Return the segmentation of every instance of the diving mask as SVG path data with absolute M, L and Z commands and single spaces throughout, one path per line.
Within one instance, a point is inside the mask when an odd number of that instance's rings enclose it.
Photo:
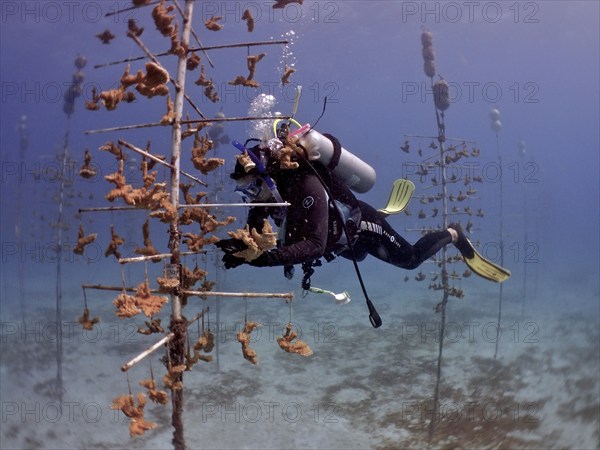
M 250 203 L 254 201 L 259 197 L 262 192 L 263 188 L 263 184 L 261 179 L 254 177 L 246 177 L 237 181 L 236 184 L 235 192 L 239 194 L 242 198 L 245 203 Z

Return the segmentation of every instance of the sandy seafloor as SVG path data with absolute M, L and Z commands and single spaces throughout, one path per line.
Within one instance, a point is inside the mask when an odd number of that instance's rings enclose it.
M 411 279 L 407 284 L 397 275 L 403 272 L 368 259 L 363 275 L 385 324 L 375 331 L 368 322 L 364 300 L 347 261 L 333 263 L 313 277 L 313 284 L 350 290 L 354 301 L 341 307 L 325 296 L 296 297 L 291 316 L 315 354 L 308 358 L 283 352 L 275 342 L 290 316 L 290 308 L 280 300 L 222 300 L 219 363 L 199 363 L 185 375 L 185 435 L 188 448 L 423 448 L 427 446 L 437 363 L 439 315 L 432 310 L 441 297 Z M 539 282 L 519 286 L 517 274 L 513 285 L 505 288 L 498 356 L 494 359 L 498 297 L 498 286 L 478 280 L 462 281 L 467 297 L 449 302 L 437 424 L 431 448 L 598 448 L 600 441 L 598 416 L 600 404 L 597 295 L 580 282 L 572 297 Z M 101 315 L 102 321 L 93 332 L 83 332 L 73 320 L 80 314 L 79 308 L 65 307 L 63 378 L 66 391 L 61 402 L 47 393 L 56 372 L 53 308 L 35 307 L 28 312 L 28 325 L 6 319 L 18 309 L 4 304 L 1 375 L 2 427 L 0 448 L 171 448 L 170 406 L 147 405 L 146 418 L 157 422 L 159 427 L 142 437 L 130 438 L 126 418 L 109 408 L 113 397 L 127 393 L 127 378 L 118 367 L 156 340 L 135 333 L 134 321 L 117 321 L 112 313 L 111 294 L 93 294 L 87 299 L 93 315 Z M 298 279 L 291 283 L 282 278 L 278 269 L 263 269 L 258 278 L 256 269 L 244 268 L 223 275 L 224 290 L 242 284 L 250 291 L 298 292 Z M 260 354 L 258 367 L 244 360 L 233 332 L 243 324 L 245 310 L 249 319 L 263 323 L 251 346 Z M 149 365 L 145 362 L 131 370 L 129 377 L 134 394 L 143 389 L 136 382 L 149 376 Z M 29 305 L 48 295 L 39 285 Z M 152 358 L 155 375 L 164 373 L 157 355 Z M 522 313 L 522 288 L 527 289 L 524 317 Z M 77 291 L 67 291 L 65 296 L 82 297 Z M 214 331 L 214 302 L 209 303 Z M 192 337 L 196 337 L 196 327 L 190 327 Z

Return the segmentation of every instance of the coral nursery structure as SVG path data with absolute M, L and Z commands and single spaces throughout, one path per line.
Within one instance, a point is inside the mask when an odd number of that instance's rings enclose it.
M 144 280 L 137 280 L 136 287 L 126 286 L 124 272 L 122 285 L 83 285 L 85 302 L 83 313 L 78 321 L 85 329 L 91 329 L 100 319 L 91 315 L 85 292 L 89 289 L 115 291 L 114 303 L 116 317 L 135 319 L 142 315 L 146 318 L 137 330 L 142 335 L 163 336 L 145 351 L 121 367 L 124 372 L 155 351 L 167 346 L 164 362 L 166 373 L 160 379 L 170 394 L 172 406 L 173 444 L 176 449 L 185 448 L 183 424 L 184 372 L 200 361 L 211 362 L 215 339 L 212 331 L 203 327 L 210 310 L 188 301 L 190 297 L 237 297 L 241 298 L 262 297 L 293 300 L 292 293 L 217 292 L 207 270 L 185 266 L 185 257 L 205 254 L 219 239 L 215 232 L 234 221 L 234 217 L 217 217 L 216 209 L 219 205 L 210 202 L 214 189 L 200 178 L 221 168 L 225 161 L 215 155 L 215 147 L 223 141 L 221 124 L 231 120 L 251 120 L 257 117 L 226 118 L 221 112 L 211 119 L 201 111 L 188 91 L 195 88 L 212 103 L 219 101 L 216 83 L 208 77 L 205 62 L 214 67 L 192 26 L 195 1 L 186 0 L 183 9 L 177 0 L 156 2 L 134 1 L 132 7 L 148 14 L 148 25 L 129 20 L 126 33 L 144 55 L 94 67 L 98 68 L 126 64 L 125 68 L 116 74 L 117 87 L 101 92 L 95 91 L 85 107 L 90 111 L 111 111 L 134 107 L 133 101 L 156 111 L 157 122 L 113 127 L 109 129 L 89 130 L 87 134 L 121 132 L 120 139 L 106 141 L 95 154 L 86 148 L 79 173 L 84 181 L 96 176 L 92 159 L 100 159 L 99 166 L 113 162 L 114 170 L 105 172 L 107 206 L 92 206 L 80 209 L 81 213 L 110 211 L 113 217 L 108 235 L 87 231 L 81 224 L 75 254 L 82 254 L 86 246 L 95 240 L 108 242 L 104 255 L 115 258 L 121 265 L 141 263 L 146 267 Z M 153 377 L 139 382 L 149 392 L 129 393 L 115 398 L 112 407 L 130 419 L 130 433 L 133 437 L 155 428 L 156 424 L 143 416 L 148 397 L 158 404 L 167 404 L 167 394 Z M 165 156 L 152 153 L 150 140 L 141 145 L 130 141 L 126 131 L 141 128 L 163 128 L 170 133 L 170 154 Z M 123 257 L 122 246 L 129 244 L 123 232 L 124 222 L 117 219 L 120 211 L 137 211 L 146 217 L 140 232 L 144 242 L 133 249 L 135 256 Z M 262 230 L 243 229 L 228 232 L 251 245 L 244 257 L 251 258 L 274 245 L 275 234 L 266 222 Z M 245 86 L 258 87 L 259 62 L 267 53 L 258 52 L 246 58 L 249 75 L 234 78 Z M 259 356 L 249 345 L 249 334 L 259 324 L 246 321 L 246 327 L 238 335 L 246 359 L 256 364 Z M 155 53 L 143 43 L 146 35 L 157 30 L 171 46 L 167 52 Z M 227 48 L 247 48 L 286 44 L 288 41 L 263 41 L 210 46 L 211 51 Z M 306 355 L 310 350 L 288 332 L 284 338 L 287 351 Z M 203 31 L 220 32 L 225 26 L 216 15 L 205 21 Z M 203 331 L 195 343 L 189 341 L 188 326 L 202 319 Z M 142 157 L 136 176 L 124 168 L 132 154 Z M 163 264 L 163 274 L 155 279 L 149 275 L 147 262 Z M 109 47 L 117 31 L 106 30 L 97 37 Z M 250 12 L 245 11 L 242 18 L 250 33 L 256 25 Z M 152 230 L 168 226 L 167 240 L 159 241 Z M 186 157 L 193 168 L 188 172 L 181 169 Z M 166 69 L 168 60 L 177 64 L 172 74 Z M 194 84 L 187 83 L 189 73 L 196 80 Z M 197 310 L 184 315 L 184 308 Z M 168 322 L 164 317 L 169 306 L 170 310 Z
M 433 96 L 437 129 L 437 136 L 409 135 L 399 149 L 404 153 L 416 156 L 418 162 L 412 162 L 406 169 L 420 186 L 422 194 L 418 196 L 418 212 L 404 211 L 416 221 L 416 226 L 408 230 L 424 233 L 434 230 L 447 229 L 450 223 L 460 223 L 469 236 L 478 228 L 478 221 L 486 215 L 479 206 L 480 196 L 478 191 L 483 180 L 480 174 L 473 169 L 467 171 L 461 170 L 461 164 L 466 161 L 470 162 L 464 167 L 476 167 L 472 162 L 480 156 L 480 151 L 474 142 L 464 139 L 454 139 L 446 137 L 445 113 L 450 106 L 449 86 L 442 76 L 436 81 L 435 51 L 433 45 L 433 33 L 423 29 L 421 36 L 422 52 L 425 75 L 430 79 Z M 418 282 L 427 282 L 429 290 L 442 293 L 442 300 L 434 306 L 435 313 L 440 314 L 439 341 L 436 380 L 433 397 L 433 411 L 437 410 L 439 403 L 440 384 L 442 380 L 443 349 L 446 332 L 446 307 L 451 298 L 461 299 L 466 297 L 461 285 L 462 279 L 470 277 L 472 273 L 469 269 L 456 270 L 452 268 L 455 263 L 463 262 L 461 255 L 445 247 L 433 259 L 424 263 L 434 267 L 430 270 L 420 270 L 413 278 Z M 435 432 L 438 414 L 433 414 L 430 422 L 429 433 L 430 442 Z M 407 282 L 412 278 L 406 275 L 403 281 Z

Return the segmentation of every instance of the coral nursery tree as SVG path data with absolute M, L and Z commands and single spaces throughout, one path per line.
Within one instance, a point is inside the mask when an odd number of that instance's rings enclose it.
M 143 103 L 145 108 L 156 107 L 157 122 L 122 126 L 86 132 L 92 134 L 156 127 L 169 128 L 171 136 L 171 151 L 168 158 L 151 152 L 151 142 L 134 143 L 122 138 L 102 145 L 100 154 L 116 159 L 117 171 L 104 177 L 110 186 L 105 196 L 110 206 L 82 208 L 81 212 L 137 210 L 148 215 L 142 229 L 143 245 L 135 248 L 136 257 L 123 257 L 120 250 L 125 241 L 119 234 L 119 221 L 111 225 L 110 241 L 104 255 L 115 257 L 122 266 L 129 263 L 164 262 L 164 273 L 156 279 L 157 288 L 152 288 L 147 269 L 145 279 L 136 287 L 126 287 L 123 274 L 123 286 L 84 285 L 84 296 L 88 288 L 119 291 L 114 303 L 118 318 L 129 318 L 143 313 L 148 319 L 138 332 L 145 334 L 159 333 L 163 337 L 147 350 L 121 367 L 124 372 L 154 351 L 168 345 L 164 361 L 167 371 L 162 380 L 171 393 L 173 436 L 173 446 L 178 449 L 185 448 L 183 428 L 183 372 L 199 361 L 210 361 L 215 336 L 207 329 L 192 347 L 188 342 L 187 327 L 205 315 L 206 307 L 188 320 L 183 314 L 189 297 L 227 296 L 252 297 L 253 293 L 221 293 L 213 291 L 214 283 L 207 280 L 207 272 L 197 267 L 187 267 L 182 263 L 184 255 L 197 255 L 206 251 L 204 247 L 219 240 L 214 233 L 217 228 L 233 223 L 234 217 L 219 219 L 211 213 L 206 192 L 196 190 L 208 187 L 206 182 L 181 169 L 182 157 L 187 154 L 196 170 L 205 175 L 223 166 L 224 160 L 210 155 L 215 145 L 210 137 L 210 126 L 229 120 L 252 120 L 247 117 L 227 118 L 223 116 L 207 119 L 187 93 L 186 76 L 196 71 L 194 84 L 210 102 L 218 103 L 217 84 L 207 76 L 200 54 L 206 51 L 192 26 L 194 0 L 186 0 L 183 9 L 177 0 L 165 1 L 134 0 L 132 8 L 150 12 L 153 24 L 171 48 L 166 52 L 155 54 L 144 43 L 144 28 L 151 34 L 151 26 L 142 27 L 135 19 L 128 20 L 127 36 L 143 51 L 143 56 L 96 66 L 104 67 L 127 63 L 116 88 L 93 94 L 93 98 L 86 103 L 87 110 L 131 108 L 130 102 Z M 130 419 L 130 435 L 140 435 L 157 425 L 143 417 L 147 394 L 139 392 L 135 397 L 131 391 L 115 399 L 112 405 Z M 255 79 L 256 65 L 265 54 L 247 56 L 249 75 L 233 77 L 229 84 L 255 88 L 261 86 Z M 151 401 L 162 404 L 169 402 L 167 393 L 159 389 L 151 370 L 151 378 L 140 381 Z M 132 153 L 143 156 L 139 170 L 141 186 L 129 179 L 129 171 L 124 170 L 126 158 Z M 274 240 L 274 234 L 267 226 L 262 235 L 241 230 L 230 233 L 250 244 L 252 238 Z M 154 245 L 151 232 L 157 221 L 168 226 L 168 242 Z M 251 350 L 246 344 L 254 323 L 249 321 L 238 337 L 246 358 L 252 360 Z M 80 175 L 86 179 L 95 176 L 92 153 L 86 150 Z M 213 50 L 221 48 L 244 47 L 285 44 L 287 42 L 273 40 L 266 42 L 250 42 L 209 47 Z M 86 235 L 81 226 L 77 246 L 79 252 L 96 239 L 96 234 Z M 159 312 L 170 301 L 171 307 L 168 331 L 162 328 Z M 86 328 L 92 328 L 99 318 L 91 318 L 86 302 L 84 312 L 78 321 Z M 224 27 L 215 15 L 202 24 L 207 30 L 218 31 Z M 176 70 L 172 76 L 163 65 L 167 58 L 176 58 Z M 245 10 L 242 18 L 251 32 L 255 28 L 250 12 Z M 255 296 L 291 299 L 293 294 L 255 294 Z M 97 37 L 107 44 L 115 36 L 107 30 Z M 163 166 L 168 175 L 162 182 L 158 178 L 157 165 Z M 282 83 L 286 83 L 291 71 L 287 70 Z M 141 65 L 136 71 L 131 67 L 132 63 Z M 199 46 L 190 44 L 191 35 Z M 203 58 L 210 61 L 205 52 Z
M 434 230 L 447 229 L 450 223 L 460 223 L 469 236 L 478 228 L 477 223 L 485 214 L 479 206 L 478 184 L 484 181 L 476 169 L 477 165 L 472 162 L 479 157 L 480 151 L 474 142 L 463 139 L 450 138 L 446 136 L 445 114 L 450 106 L 449 84 L 441 76 L 435 81 L 436 72 L 433 36 L 430 31 L 423 30 L 421 37 L 424 71 L 431 83 L 437 128 L 437 136 L 409 135 L 400 148 L 405 153 L 417 154 L 421 161 L 415 164 L 411 163 L 410 171 L 421 186 L 423 194 L 419 196 L 419 213 L 405 212 L 413 217 L 418 225 L 408 230 L 420 232 L 424 234 Z M 429 263 L 435 267 L 429 271 L 420 270 L 414 278 L 418 282 L 428 282 L 428 289 L 441 293 L 441 300 L 434 308 L 435 312 L 440 314 L 436 379 L 432 404 L 423 407 L 434 412 L 429 425 L 429 442 L 431 443 L 438 425 L 440 388 L 442 377 L 444 339 L 446 335 L 446 311 L 448 303 L 451 298 L 461 299 L 466 297 L 461 285 L 462 279 L 470 277 L 473 273 L 468 269 L 458 270 L 451 267 L 462 260 L 461 255 L 444 247 Z M 469 160 L 470 163 L 462 167 L 460 161 Z M 405 281 L 409 281 L 410 277 L 406 275 Z

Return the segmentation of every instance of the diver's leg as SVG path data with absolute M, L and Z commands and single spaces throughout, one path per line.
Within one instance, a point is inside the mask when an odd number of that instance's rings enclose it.
M 472 258 L 474 255 L 474 250 L 472 246 L 464 233 L 460 224 L 450 224 L 448 230 L 452 236 L 452 242 L 455 246 L 465 258 Z
M 360 202 L 362 216 L 357 244 L 367 249 L 370 254 L 383 261 L 405 269 L 414 269 L 452 241 L 452 236 L 447 230 L 431 232 L 422 237 L 418 242 L 412 245 L 396 232 L 383 217 L 372 207 L 364 202 Z
M 447 229 L 442 231 L 434 231 L 426 234 L 413 245 L 415 252 L 415 257 L 413 261 L 414 268 L 418 267 L 421 263 L 435 255 L 440 250 L 445 246 L 452 242 L 452 235 Z

